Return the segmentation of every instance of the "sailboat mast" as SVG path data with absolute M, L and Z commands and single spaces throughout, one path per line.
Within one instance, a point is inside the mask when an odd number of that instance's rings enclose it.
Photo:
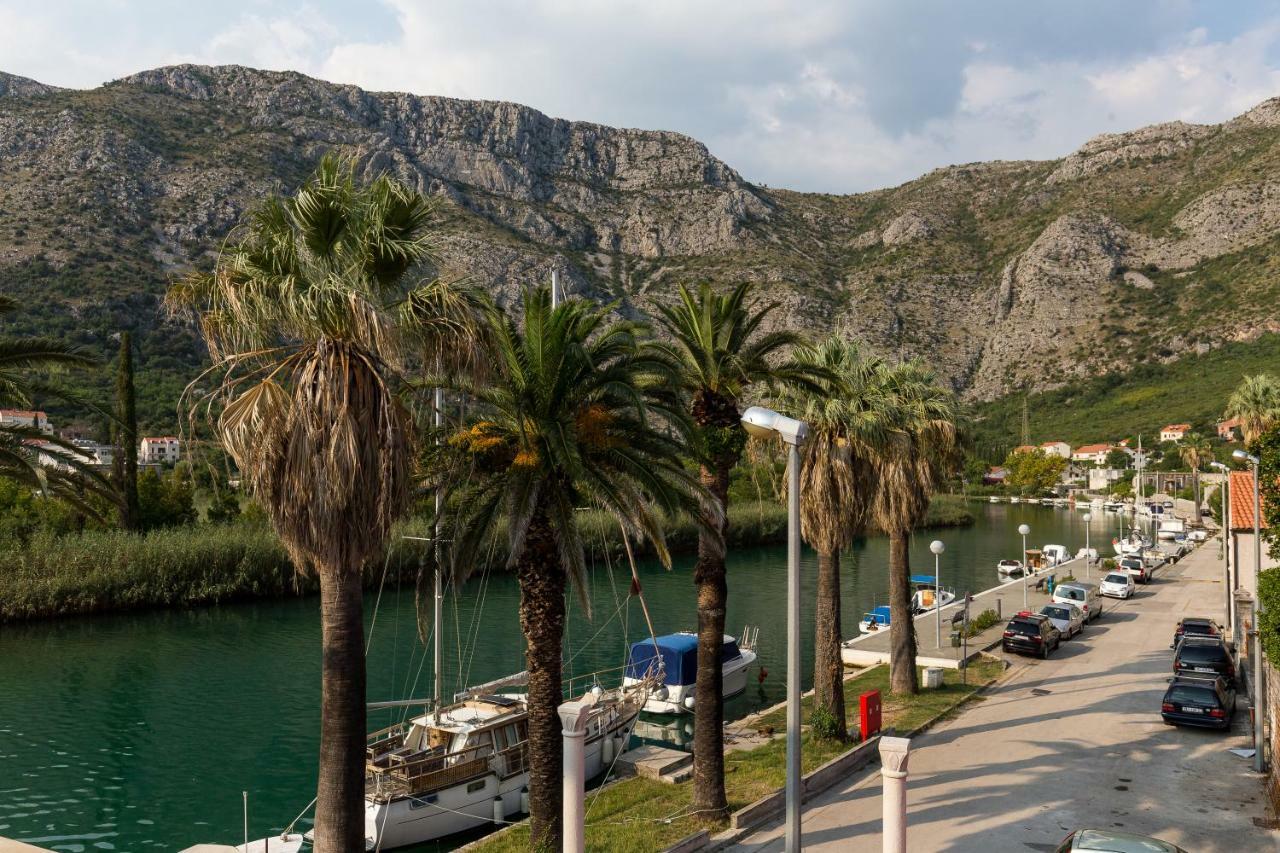
M 442 624 L 441 606 L 442 602 L 442 571 L 440 542 L 441 532 L 441 514 L 443 499 L 443 486 L 438 486 L 435 493 L 435 510 L 433 524 L 433 541 L 435 572 L 434 583 L 433 639 L 433 706 L 435 714 L 439 712 L 442 693 L 442 644 L 441 640 Z M 439 439 L 439 431 L 442 425 L 442 388 L 436 387 L 433 394 L 433 424 L 437 433 L 437 443 Z

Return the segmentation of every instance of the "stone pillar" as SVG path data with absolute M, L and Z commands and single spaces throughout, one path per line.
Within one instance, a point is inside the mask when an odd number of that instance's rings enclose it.
M 882 825 L 883 853 L 907 853 L 906 830 L 906 814 L 907 810 L 906 783 L 911 739 L 894 737 L 881 737 L 878 748 L 881 761 L 882 789 Z
M 586 725 L 589 714 L 597 699 L 589 691 L 582 699 L 563 703 L 557 709 L 562 722 L 563 752 L 563 783 L 562 790 L 563 852 L 568 853 L 585 853 L 585 794 L 585 741 Z

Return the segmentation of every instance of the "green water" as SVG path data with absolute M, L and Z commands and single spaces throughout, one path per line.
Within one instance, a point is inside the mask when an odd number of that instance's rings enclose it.
M 249 793 L 250 837 L 261 837 L 291 821 L 314 796 L 318 724 L 319 657 L 318 600 L 314 598 L 73 620 L 0 629 L 0 834 L 59 850 L 176 850 L 204 840 L 237 844 L 242 833 L 242 790 Z M 942 558 L 943 584 L 963 593 L 996 585 L 995 563 L 1020 552 L 1017 524 L 1031 524 L 1030 545 L 1062 544 L 1074 551 L 1086 543 L 1081 511 L 1043 507 L 973 504 L 979 522 L 970 528 L 919 533 L 912 545 L 913 567 L 931 573 L 930 539 L 941 538 L 948 548 Z M 517 616 L 518 590 L 512 577 L 477 578 L 447 595 L 444 677 L 446 691 L 524 669 Z M 781 547 L 730 554 L 729 632 L 760 626 L 759 665 L 768 675 L 727 704 L 730 719 L 782 700 L 785 684 L 785 552 Z M 634 601 L 626 605 L 626 565 L 597 563 L 591 575 L 592 622 L 572 601 L 566 673 L 581 674 L 621 665 L 627 641 L 644 637 L 643 617 Z M 411 589 L 385 588 L 368 652 L 370 701 L 429 695 L 431 679 L 429 654 L 418 640 Z M 843 563 L 845 636 L 853 636 L 862 612 L 887 600 L 887 541 L 873 537 L 855 546 Z M 645 594 L 659 634 L 697 626 L 690 558 L 683 558 L 670 573 L 653 563 L 641 566 Z M 814 569 L 812 554 L 805 553 L 803 659 L 811 664 Z M 641 733 L 679 743 L 692 735 L 688 717 L 677 722 L 648 720 Z M 1109 541 L 1117 520 L 1109 514 L 1092 522 L 1092 544 Z M 390 723 L 394 712 L 371 713 L 371 727 Z

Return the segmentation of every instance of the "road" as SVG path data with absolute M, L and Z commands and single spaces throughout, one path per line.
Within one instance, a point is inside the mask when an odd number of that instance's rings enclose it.
M 910 758 L 908 788 L 908 849 L 912 851 L 1052 851 L 1073 828 L 1112 828 L 1157 836 L 1194 852 L 1280 850 L 1279 834 L 1266 828 L 1264 792 L 1250 761 L 1227 752 L 1228 747 L 1249 745 L 1247 704 L 1242 696 L 1231 733 L 1167 727 L 1160 721 L 1159 707 L 1171 666 L 1169 643 L 1177 620 L 1185 615 L 1222 616 L 1223 592 L 1216 542 L 1210 542 L 1178 564 L 1166 567 L 1129 602 L 1107 601 L 1103 617 L 1045 661 L 1009 656 L 1012 667 L 998 687 L 956 717 L 917 737 Z M 808 803 L 802 819 L 805 851 L 880 851 L 881 776 L 874 769 Z M 782 851 L 780 825 L 756 832 L 733 850 Z

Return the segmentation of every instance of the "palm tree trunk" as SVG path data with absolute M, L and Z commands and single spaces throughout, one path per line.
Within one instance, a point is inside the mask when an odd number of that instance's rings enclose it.
M 726 617 L 727 589 L 724 550 L 704 533 L 700 537 L 694 576 L 697 597 L 698 623 L 697 673 L 695 689 L 693 809 L 699 819 L 710 820 L 725 816 L 728 810 L 724 785 L 722 665 L 722 648 Z M 703 465 L 700 474 L 702 484 L 718 500 L 725 511 L 722 531 L 727 538 L 728 527 L 727 508 L 730 466 L 723 465 L 713 468 Z
M 911 604 L 912 594 L 909 579 L 909 531 L 895 530 L 890 533 L 889 547 L 890 553 L 890 665 L 890 689 L 893 694 L 914 694 L 919 690 L 916 667 L 916 639 Z
M 847 732 L 843 686 L 843 665 L 841 657 L 842 628 L 841 623 L 840 552 L 818 553 L 818 584 L 816 602 L 814 683 L 816 708 L 826 708 L 834 718 L 839 736 L 843 740 Z
M 563 638 L 565 619 L 565 576 L 561 568 L 554 533 L 544 510 L 540 506 L 535 512 L 527 533 L 524 549 L 516 564 L 520 590 L 520 620 L 527 646 L 528 690 L 528 737 L 531 849 L 558 850 L 562 847 L 562 787 L 563 763 L 560 721 L 556 710 L 563 700 L 562 673 Z
M 320 567 L 322 647 L 322 684 L 320 752 L 315 827 L 315 850 L 319 853 L 343 853 L 364 848 L 364 762 L 367 730 L 366 721 L 366 678 L 364 650 L 361 573 L 345 567 Z

